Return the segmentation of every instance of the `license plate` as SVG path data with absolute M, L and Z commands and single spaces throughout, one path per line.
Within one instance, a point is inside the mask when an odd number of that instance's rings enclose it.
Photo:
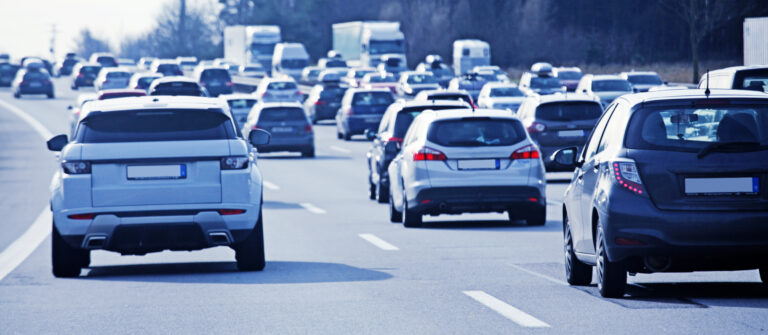
M 558 136 L 563 137 L 580 137 L 584 136 L 584 131 L 582 130 L 566 130 L 562 131 L 558 131 Z
M 688 195 L 722 195 L 757 194 L 759 191 L 759 177 L 740 177 L 736 178 L 685 178 L 685 193 Z
M 218 82 L 212 82 L 211 81 L 210 86 L 219 86 L 222 85 Z
M 127 178 L 130 180 L 141 180 L 164 179 L 181 179 L 186 178 L 186 164 L 175 164 L 173 165 L 159 165 L 137 166 L 127 166 Z
M 482 159 L 480 160 L 458 160 L 458 168 L 461 170 L 471 170 L 492 169 L 500 169 L 500 160 L 496 159 Z
M 279 133 L 292 132 L 294 128 L 290 127 L 273 127 L 272 130 L 273 133 Z
M 32 87 L 40 87 L 41 85 L 41 83 L 33 82 L 31 82 L 29 86 Z
M 381 117 L 379 116 L 368 116 L 364 118 L 366 122 L 370 122 L 368 123 L 375 122 L 380 122 Z

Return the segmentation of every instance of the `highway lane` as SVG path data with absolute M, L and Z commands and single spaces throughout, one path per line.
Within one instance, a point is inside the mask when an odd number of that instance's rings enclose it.
M 92 266 L 78 279 L 54 279 L 50 273 L 50 239 L 46 239 L 22 264 L 0 282 L 0 333 L 62 332 L 66 333 L 127 332 L 340 333 L 516 333 L 525 332 L 572 333 L 755 333 L 768 328 L 768 292 L 759 285 L 756 271 L 631 276 L 630 296 L 624 299 L 601 299 L 595 287 L 573 288 L 563 284 L 560 209 L 565 183 L 548 184 L 548 222 L 543 228 L 506 223 L 502 214 L 427 217 L 425 229 L 408 229 L 388 222 L 386 206 L 367 200 L 365 154 L 370 143 L 358 138 L 348 143 L 336 139 L 333 125 L 316 125 L 317 159 L 306 159 L 290 154 L 264 154 L 258 163 L 271 187 L 266 187 L 264 216 L 267 268 L 259 273 L 236 272 L 231 249 L 221 247 L 193 252 L 169 252 L 123 257 L 109 252 L 93 252 Z M 0 105 L 0 139 L 15 146 L 24 157 L 0 151 L 0 165 L 17 164 L 16 157 L 40 162 L 44 169 L 18 168 L 13 176 L 0 169 L 0 189 L 5 199 L 28 197 L 33 204 L 24 208 L 0 203 L 5 216 L 13 211 L 19 217 L 0 226 L 0 243 L 10 243 L 39 213 L 47 201 L 47 184 L 55 168 L 52 155 L 38 148 L 44 145 L 35 132 Z M 0 92 L 0 100 L 24 110 L 56 134 L 67 130 L 66 106 L 75 96 L 59 78 L 59 98 L 13 100 L 7 91 Z M 7 191 L 18 177 L 28 181 Z

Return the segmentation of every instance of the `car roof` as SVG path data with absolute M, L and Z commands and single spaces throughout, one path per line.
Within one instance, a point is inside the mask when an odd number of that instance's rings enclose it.
M 705 89 L 687 89 L 683 90 L 665 90 L 624 95 L 618 98 L 625 100 L 631 105 L 635 105 L 640 103 L 657 102 L 669 100 L 693 99 L 741 98 L 764 99 L 768 100 L 768 94 L 763 92 L 746 90 L 720 89 L 711 89 L 709 96 L 705 95 Z
M 282 107 L 300 108 L 301 110 L 302 106 L 299 102 L 268 102 L 260 101 L 254 106 L 254 109 L 279 108 Z
M 131 71 L 125 68 L 121 67 L 110 67 L 106 68 L 103 68 L 103 73 L 122 72 L 132 73 Z
M 736 66 L 730 67 L 714 70 L 709 71 L 710 74 L 718 74 L 723 73 L 732 74 L 739 71 L 745 70 L 764 69 L 768 69 L 768 65 L 753 65 L 749 66 Z
M 462 94 L 469 95 L 468 91 L 461 89 L 437 89 L 433 90 L 426 90 L 420 91 L 417 95 L 417 97 L 421 96 L 436 95 L 451 95 Z
M 172 109 L 221 110 L 224 108 L 228 108 L 222 100 L 215 98 L 181 96 L 146 96 L 142 97 L 136 97 L 112 99 L 89 102 L 81 113 L 80 119 L 84 118 L 87 114 L 95 111 L 104 112 L 111 112 L 133 110 L 162 109 Z M 227 112 L 220 111 L 222 114 Z
M 455 106 L 458 108 L 465 107 L 469 108 L 470 107 L 466 102 L 459 100 L 413 100 L 407 101 L 403 100 L 399 100 L 396 103 L 402 104 L 402 108 L 418 107 L 433 106 Z
M 591 77 L 593 81 L 608 80 L 625 80 L 625 79 L 618 75 L 592 75 L 592 77 Z
M 582 72 L 582 70 L 578 67 L 553 67 L 553 71 L 556 72 L 562 72 L 569 71 Z
M 502 87 L 511 87 L 518 88 L 518 85 L 514 83 L 502 82 L 489 82 L 483 85 L 483 88 L 487 87 L 491 88 Z
M 574 101 L 582 101 L 599 103 L 599 98 L 584 94 L 574 93 L 555 93 L 557 94 L 541 95 L 535 95 L 527 98 L 537 100 L 541 104 L 551 103 L 555 102 Z
M 159 78 L 163 77 L 162 74 L 160 74 L 156 72 L 141 72 L 137 73 L 134 73 L 133 76 L 136 77 L 154 77 Z
M 87 62 L 79 62 L 78 64 L 82 66 L 83 67 L 87 66 L 96 67 L 101 67 L 101 64 L 97 63 Z
M 98 95 L 107 94 L 112 94 L 129 93 L 133 93 L 146 95 L 146 91 L 141 89 L 128 89 L 125 88 L 121 89 L 106 89 L 98 91 Z
M 383 88 L 371 87 L 369 88 L 350 88 L 347 90 L 347 94 L 353 94 L 361 92 L 384 92 L 391 93 L 390 89 L 387 88 Z
M 658 76 L 658 73 L 654 71 L 630 71 L 628 72 L 623 72 L 620 74 L 621 76 L 638 75 L 654 75 Z

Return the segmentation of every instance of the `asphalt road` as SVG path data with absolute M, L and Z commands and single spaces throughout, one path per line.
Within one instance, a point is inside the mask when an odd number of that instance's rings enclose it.
M 21 263 L 3 278 L 0 272 L 0 334 L 27 333 L 194 333 L 385 334 L 636 333 L 679 333 L 748 334 L 768 331 L 768 292 L 759 282 L 757 271 L 640 275 L 630 278 L 629 294 L 623 299 L 601 299 L 595 286 L 575 288 L 564 283 L 560 205 L 567 182 L 552 180 L 547 184 L 548 222 L 543 228 L 507 223 L 503 214 L 429 217 L 425 228 L 409 229 L 388 222 L 387 207 L 367 199 L 365 156 L 369 143 L 360 138 L 348 143 L 336 139 L 332 124 L 316 126 L 317 159 L 304 159 L 290 154 L 265 154 L 258 163 L 266 179 L 264 212 L 267 265 L 263 272 L 238 273 L 231 249 L 222 247 L 193 252 L 163 252 L 140 257 L 97 251 L 92 253 L 92 265 L 77 279 L 55 279 L 50 272 L 50 236 L 26 257 L 0 252 L 0 270 L 10 261 Z M 64 133 L 68 126 L 67 107 L 76 97 L 63 79 L 56 79 L 58 94 L 55 100 L 33 97 L 14 100 L 7 89 L 0 89 L 0 250 L 6 250 L 39 217 L 46 219 L 48 184 L 56 168 L 54 155 L 46 151 L 40 134 L 10 109 L 22 111 L 39 122 L 52 134 Z

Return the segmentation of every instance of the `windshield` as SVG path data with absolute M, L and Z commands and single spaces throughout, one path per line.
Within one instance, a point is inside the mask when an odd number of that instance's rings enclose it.
M 151 93 L 151 95 L 167 95 L 190 96 L 205 96 L 204 92 L 200 88 L 197 83 L 183 82 L 168 82 L 166 83 L 161 83 L 155 86 L 155 87 Z
M 498 88 L 492 88 L 490 91 L 490 97 L 521 97 L 525 95 L 516 87 L 500 87 Z
M 662 85 L 663 83 L 661 79 L 658 75 L 628 75 L 628 80 L 631 84 L 636 85 L 640 84 L 641 85 Z
M 257 43 L 252 43 L 251 46 L 251 53 L 255 56 L 261 55 L 265 55 L 272 56 L 275 47 L 274 43 L 265 44 Z
M 369 76 L 368 78 L 368 82 L 373 83 L 392 83 L 396 81 L 394 77 L 395 76 L 390 75 L 386 76 L 377 75 L 375 76 Z
M 285 90 L 296 89 L 297 87 L 295 83 L 293 82 L 270 82 L 267 88 L 269 90 Z
M 249 109 L 258 101 L 255 99 L 231 99 L 227 101 L 230 108 L 233 109 Z
M 24 80 L 45 80 L 49 78 L 48 74 L 46 72 L 40 71 L 27 71 L 24 76 Z
M 536 119 L 550 121 L 563 121 L 586 120 L 598 119 L 602 114 L 603 110 L 599 103 L 591 102 L 560 102 L 558 103 L 549 103 L 540 105 L 536 110 Z
M 631 85 L 628 81 L 624 80 L 620 80 L 597 80 L 592 82 L 592 92 L 628 92 L 632 91 Z
M 432 84 L 436 83 L 436 80 L 433 75 L 429 74 L 412 74 L 414 75 L 409 75 L 407 81 L 410 84 Z
M 146 110 L 113 112 L 92 114 L 83 120 L 76 136 L 79 142 L 84 143 L 142 142 L 155 141 L 177 141 L 200 140 L 234 139 L 235 135 L 233 127 L 227 116 L 218 112 L 195 110 L 184 110 L 172 109 L 170 110 Z
M 499 81 L 499 79 L 497 75 L 493 73 L 480 73 L 476 76 L 484 81 L 493 82 Z
M 768 145 L 768 113 L 768 105 L 731 104 L 716 106 L 688 107 L 691 106 L 648 108 L 639 110 L 634 113 L 629 126 L 626 144 L 628 148 L 663 150 L 674 151 L 698 151 L 710 143 L 721 142 L 758 142 L 764 145 Z
M 557 74 L 557 78 L 565 80 L 579 80 L 583 76 L 581 72 L 575 71 L 559 71 Z
M 273 122 L 292 121 L 305 120 L 306 117 L 302 109 L 296 108 L 269 108 L 263 110 L 260 112 L 258 122 Z
M 171 72 L 179 70 L 179 66 L 176 64 L 160 64 L 159 66 L 158 64 L 157 71 L 160 72 Z
M 531 80 L 530 87 L 533 89 L 557 89 L 563 87 L 559 79 L 552 77 L 532 77 Z
M 307 66 L 309 65 L 309 61 L 306 59 L 284 59 L 281 61 L 281 65 L 283 68 L 292 69 L 302 69 Z
M 352 101 L 352 106 L 371 106 L 390 105 L 394 100 L 392 94 L 388 92 L 359 92 L 354 94 Z
M 337 87 L 325 87 L 320 93 L 320 100 L 329 100 L 339 102 L 342 98 L 346 91 L 346 89 L 345 88 Z
M 370 49 L 369 53 L 372 55 L 391 54 L 401 54 L 405 53 L 404 48 L 404 41 L 402 40 L 380 41 L 382 40 L 370 40 Z
M 106 74 L 106 78 L 111 79 L 126 79 L 130 78 L 131 74 L 132 73 L 124 72 L 109 72 Z
M 525 130 L 519 121 L 510 119 L 504 119 L 482 118 L 478 117 L 434 122 L 431 126 L 427 138 L 428 140 L 443 146 L 452 147 L 471 147 L 494 146 L 508 146 L 520 142 L 526 138 Z

